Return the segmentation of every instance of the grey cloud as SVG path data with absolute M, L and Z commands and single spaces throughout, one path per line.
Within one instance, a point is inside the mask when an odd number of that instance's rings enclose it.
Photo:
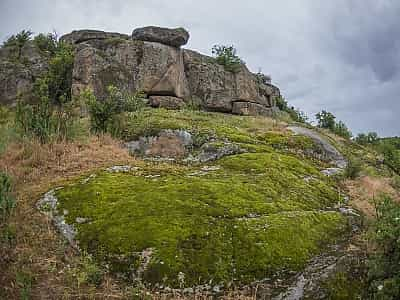
M 256 72 L 260 69 L 271 76 L 291 104 L 303 110 L 311 116 L 323 109 L 331 111 L 355 132 L 375 130 L 382 135 L 400 135 L 400 128 L 397 117 L 400 113 L 400 55 L 400 19 L 400 2 L 396 0 L 340 0 L 330 1 L 308 0 L 286 0 L 276 1 L 254 0 L 250 1 L 206 0 L 201 1 L 189 0 L 182 1 L 142 0 L 127 1 L 119 0 L 108 1 L 104 0 L 36 0 L 0 0 L 0 41 L 11 34 L 27 28 L 37 32 L 48 32 L 56 29 L 60 34 L 81 28 L 91 28 L 128 33 L 134 28 L 146 25 L 183 26 L 190 30 L 191 38 L 187 47 L 209 54 L 213 44 L 233 44 L 252 71 Z

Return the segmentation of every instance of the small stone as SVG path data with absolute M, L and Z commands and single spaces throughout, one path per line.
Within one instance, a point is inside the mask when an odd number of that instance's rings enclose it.
M 139 168 L 135 167 L 132 167 L 128 165 L 123 165 L 121 166 L 114 166 L 106 169 L 107 172 L 113 173 L 117 173 L 124 172 L 124 173 L 128 172 L 132 170 L 136 170 Z
M 75 221 L 79 224 L 85 223 L 89 220 L 87 218 L 77 217 Z
M 185 103 L 183 99 L 175 97 L 169 96 L 151 96 L 150 95 L 148 104 L 152 107 L 157 108 L 163 108 L 173 110 L 177 110 L 182 109 L 185 105 Z

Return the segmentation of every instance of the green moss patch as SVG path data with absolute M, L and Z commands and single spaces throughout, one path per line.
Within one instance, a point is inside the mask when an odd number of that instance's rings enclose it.
M 126 114 L 123 119 L 125 120 L 123 125 L 122 138 L 127 141 L 135 140 L 143 136 L 156 136 L 163 130 L 167 129 L 176 130 L 185 130 L 191 133 L 193 137 L 195 149 L 197 149 L 203 144 L 207 142 L 211 142 L 223 144 L 227 142 L 236 144 L 242 149 L 248 152 L 258 152 L 260 153 L 271 152 L 289 153 L 308 160 L 322 168 L 327 167 L 327 164 L 315 158 L 321 153 L 320 146 L 308 137 L 299 135 L 294 135 L 289 131 L 285 131 L 284 124 L 274 119 L 262 117 L 240 116 L 210 112 L 185 110 L 174 111 L 162 109 L 145 109 L 139 114 Z
M 175 287 L 192 286 L 208 283 L 223 284 L 234 281 L 242 284 L 267 277 L 281 271 L 300 270 L 311 256 L 319 252 L 328 243 L 333 242 L 346 228 L 346 220 L 340 213 L 325 210 L 338 201 L 338 195 L 329 179 L 323 177 L 311 163 L 283 153 L 271 152 L 267 153 L 248 153 L 226 157 L 215 163 L 214 171 L 205 171 L 198 167 L 184 167 L 177 165 L 143 165 L 140 170 L 127 173 L 116 173 L 100 172 L 86 183 L 73 184 L 58 191 L 59 211 L 68 210 L 66 220 L 77 228 L 80 247 L 92 254 L 101 262 L 108 263 L 111 270 L 139 276 L 147 284 L 162 284 Z M 152 253 L 144 271 L 140 272 L 144 259 L 143 252 Z M 88 221 L 78 223 L 76 218 L 83 218 Z

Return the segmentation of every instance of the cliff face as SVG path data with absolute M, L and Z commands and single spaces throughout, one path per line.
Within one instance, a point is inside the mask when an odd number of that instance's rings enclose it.
M 9 47 L 0 48 L 0 104 L 15 104 L 18 98 L 27 98 L 31 93 L 35 80 L 44 75 L 48 68 L 48 57 L 42 55 L 32 41 L 28 41 L 21 49 L 20 59 L 16 59 L 17 48 Z
M 280 95 L 279 89 L 268 82 L 261 81 L 243 65 L 237 73 L 228 72 L 212 58 L 193 51 L 179 48 L 188 42 L 189 36 L 188 32 L 182 28 L 172 29 L 153 27 L 147 27 L 134 30 L 131 36 L 122 34 L 90 30 L 75 31 L 62 37 L 62 41 L 72 44 L 75 48 L 75 56 L 72 85 L 72 95 L 77 97 L 84 88 L 90 88 L 99 99 L 105 97 L 106 87 L 111 84 L 128 91 L 142 91 L 151 99 L 158 95 L 157 101 L 149 101 L 151 105 L 169 107 L 169 103 L 174 103 L 171 108 L 177 107 L 176 103 L 194 103 L 206 110 L 248 115 L 270 115 L 275 109 L 275 98 Z M 0 102 L 14 103 L 18 93 L 28 91 L 37 76 L 40 76 L 40 72 L 33 72 L 34 64 L 21 65 L 19 69 L 8 63 L 7 54 L 0 56 L 2 68 L 0 72 L 1 87 L 0 92 Z

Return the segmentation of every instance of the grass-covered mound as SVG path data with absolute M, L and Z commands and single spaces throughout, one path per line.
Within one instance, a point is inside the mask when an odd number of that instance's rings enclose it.
M 164 125 L 170 121 L 178 124 L 176 128 L 190 129 L 197 128 L 199 132 L 206 133 L 214 132 L 216 136 L 248 146 L 252 152 L 226 157 L 214 163 L 214 168 L 173 164 L 147 163 L 141 165 L 140 169 L 124 173 L 100 172 L 86 183 L 78 182 L 58 191 L 59 212 L 67 211 L 66 220 L 77 228 L 80 247 L 95 255 L 98 260 L 107 264 L 111 270 L 140 277 L 145 283 L 160 284 L 177 287 L 211 283 L 212 285 L 234 281 L 241 283 L 246 283 L 267 277 L 281 271 L 300 270 L 311 256 L 319 252 L 327 244 L 332 242 L 346 230 L 346 220 L 340 213 L 325 210 L 338 201 L 339 197 L 332 182 L 323 176 L 312 161 L 288 152 L 288 147 L 311 147 L 313 143 L 303 138 L 295 138 L 288 134 L 271 133 L 265 122 L 260 119 L 229 116 L 196 112 L 169 112 L 156 109 L 143 126 L 138 123 L 132 127 L 138 132 L 143 128 L 142 134 L 148 131 L 152 124 L 159 124 L 159 128 L 172 128 Z

